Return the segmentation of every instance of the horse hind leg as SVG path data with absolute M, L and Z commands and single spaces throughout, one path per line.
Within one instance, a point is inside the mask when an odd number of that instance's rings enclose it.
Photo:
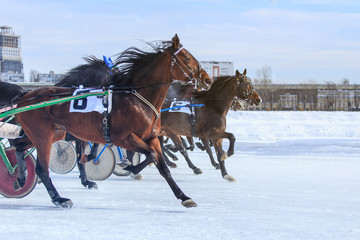
M 168 156 L 172 158 L 174 160 L 175 160 L 174 158 L 175 156 L 177 161 L 178 160 L 176 156 L 170 152 L 164 144 L 164 138 L 165 137 L 162 136 L 158 137 L 160 142 L 161 147 L 163 156 L 166 164 L 171 167 L 176 169 L 177 165 L 171 161 L 170 160 L 168 157 Z
M 209 140 L 205 139 L 201 139 L 201 140 L 206 151 L 209 156 L 211 163 L 216 169 L 220 169 L 220 164 L 215 161 L 212 150 L 209 143 Z
M 52 183 L 51 178 L 46 173 L 42 167 L 39 163 L 39 158 L 36 165 L 36 173 L 40 178 L 42 182 L 46 188 L 50 197 L 51 197 L 53 203 L 57 206 L 65 208 L 71 208 L 73 205 L 72 201 L 69 199 L 60 197 L 60 196 L 56 189 Z
M 171 135 L 170 137 L 173 141 L 177 148 L 180 149 L 180 152 L 184 157 L 188 165 L 193 171 L 194 173 L 198 175 L 198 174 L 202 174 L 202 170 L 194 165 L 191 161 L 187 152 L 185 148 L 182 144 L 181 139 L 179 135 Z
M 177 157 L 171 153 L 165 146 L 162 146 L 162 150 L 164 159 L 166 164 L 170 167 L 172 168 L 176 168 L 177 167 L 176 163 L 175 163 L 171 161 L 170 161 L 169 157 L 173 157 L 173 156 Z

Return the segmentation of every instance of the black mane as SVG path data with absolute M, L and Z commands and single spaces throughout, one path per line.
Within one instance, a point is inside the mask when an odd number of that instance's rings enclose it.
M 65 76 L 56 83 L 55 86 L 63 87 L 67 87 L 78 86 L 82 85 L 85 87 L 100 87 L 106 85 L 109 80 L 111 76 L 110 73 L 110 69 L 106 65 L 104 61 L 97 58 L 93 56 L 84 58 L 84 60 L 87 61 L 87 64 L 80 65 L 72 69 L 65 74 Z
M 134 76 L 146 66 L 157 58 L 158 56 L 166 51 L 174 51 L 171 41 L 163 41 L 161 42 L 158 41 L 154 42 L 150 42 L 146 43 L 152 50 L 149 52 L 133 47 L 131 47 L 116 56 L 118 56 L 114 61 L 115 66 L 111 72 L 104 61 L 93 56 L 84 58 L 87 63 L 76 67 L 67 72 L 64 77 L 57 82 L 54 86 L 65 87 L 70 87 L 82 85 L 85 87 L 99 87 L 112 85 L 121 86 L 132 86 L 132 80 Z
M 171 41 L 156 41 L 154 42 L 149 42 L 145 43 L 151 48 L 151 51 L 146 51 L 133 47 L 129 48 L 123 52 L 116 58 L 115 62 L 115 66 L 119 69 L 119 73 L 115 74 L 112 79 L 115 85 L 120 86 L 131 86 L 133 77 L 137 75 L 141 71 L 143 70 L 144 66 L 149 66 L 158 56 L 167 51 L 175 51 Z

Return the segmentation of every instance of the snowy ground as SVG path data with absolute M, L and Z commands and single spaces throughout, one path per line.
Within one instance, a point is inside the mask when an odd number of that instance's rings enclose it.
M 81 186 L 76 169 L 65 175 L 51 174 L 54 183 L 61 195 L 72 199 L 74 206 L 71 210 L 63 210 L 53 206 L 43 185 L 38 185 L 30 195 L 21 199 L 8 199 L 0 196 L 0 238 L 8 240 L 13 239 L 122 239 L 242 239 L 308 239 L 360 239 L 360 113 L 351 112 L 230 112 L 228 116 L 228 131 L 234 133 L 237 139 L 235 155 L 226 160 L 227 172 L 237 179 L 237 183 L 229 183 L 222 179 L 219 171 L 212 168 L 205 153 L 198 150 L 189 154 L 195 164 L 203 170 L 203 175 L 194 175 L 179 155 L 178 169 L 171 169 L 172 175 L 182 190 L 198 204 L 197 208 L 185 209 L 174 196 L 167 184 L 158 173 L 155 167 L 148 167 L 142 172 L 143 180 L 137 182 L 129 177 L 112 176 L 108 179 L 98 183 L 99 190 L 87 190 Z

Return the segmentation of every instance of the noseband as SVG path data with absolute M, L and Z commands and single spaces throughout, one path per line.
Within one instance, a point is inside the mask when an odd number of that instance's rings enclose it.
M 183 47 L 181 47 L 174 53 L 172 57 L 172 61 L 171 65 L 172 65 L 171 71 L 172 83 L 179 83 L 182 85 L 194 85 L 194 89 L 197 89 L 199 83 L 199 79 L 201 79 L 201 69 L 202 69 L 200 64 L 198 61 L 198 69 L 193 71 L 182 61 L 181 60 L 177 55 L 180 52 L 185 48 Z M 185 77 L 190 81 L 186 82 L 179 80 L 174 79 L 173 72 L 173 70 L 175 63 L 183 73 Z M 198 71 L 199 73 L 197 77 L 194 77 L 195 73 L 197 73 Z M 185 65 L 185 70 L 184 69 L 179 63 L 181 63 L 184 67 Z M 192 57 L 195 59 L 193 56 Z M 187 70 L 187 72 L 185 71 L 186 70 Z

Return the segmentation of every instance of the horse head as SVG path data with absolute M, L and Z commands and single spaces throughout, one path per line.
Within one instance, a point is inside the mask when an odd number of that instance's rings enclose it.
M 200 64 L 192 54 L 181 45 L 179 38 L 176 33 L 172 40 L 172 44 L 174 49 L 172 67 L 172 77 L 174 81 L 177 74 L 184 75 L 190 83 L 194 85 L 194 89 L 198 91 L 209 90 L 213 82 L 212 78 L 208 75 L 206 71 L 202 68 Z
M 250 78 L 246 76 L 247 70 L 245 69 L 242 75 L 237 69 L 236 71 L 237 87 L 237 91 L 236 95 L 237 97 L 250 103 L 251 104 L 259 105 L 262 101 L 261 97 L 258 94 L 255 90 L 252 83 Z

